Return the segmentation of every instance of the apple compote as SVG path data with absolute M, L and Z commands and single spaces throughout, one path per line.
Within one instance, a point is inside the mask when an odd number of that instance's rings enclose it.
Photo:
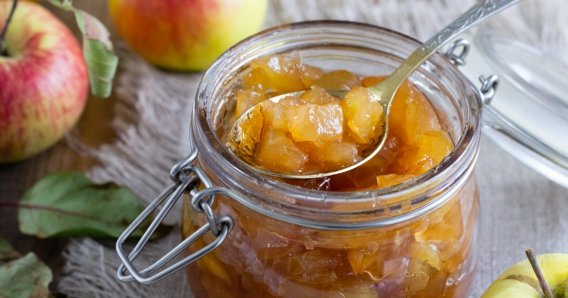
M 320 229 L 306 227 L 264 216 L 228 199 L 217 199 L 215 212 L 235 218 L 235 225 L 227 241 L 211 253 L 198 260 L 188 268 L 189 281 L 195 297 L 463 297 L 470 283 L 472 267 L 470 252 L 477 205 L 475 183 L 470 179 L 442 205 L 421 216 L 391 225 L 364 229 Z M 225 128 L 251 107 L 262 102 L 262 109 L 251 117 L 246 130 L 255 139 L 254 158 L 256 163 L 269 169 L 286 172 L 323 171 L 349 165 L 359 160 L 381 124 L 385 112 L 366 88 L 384 79 L 379 76 L 361 76 L 346 70 L 325 70 L 302 63 L 299 55 L 292 53 L 284 55 L 271 55 L 254 60 L 238 78 L 238 82 L 230 94 L 234 107 L 228 114 Z M 424 94 L 407 80 L 396 94 L 389 117 L 389 129 L 385 146 L 377 156 L 363 165 L 347 173 L 319 179 L 281 181 L 294 186 L 327 193 L 340 192 L 370 192 L 415 180 L 438 165 L 455 148 L 452 139 L 441 124 L 436 112 Z M 184 237 L 190 235 L 203 223 L 203 219 L 184 208 Z M 276 103 L 265 100 L 277 95 L 300 90 L 307 91 L 298 97 L 288 97 Z M 389 205 L 386 199 L 383 212 L 402 213 L 408 207 L 403 204 Z M 343 100 L 328 94 L 325 90 L 350 90 Z M 342 211 L 343 205 L 329 203 L 324 211 Z M 209 235 L 200 241 L 193 251 L 211 241 L 213 236 Z M 299 205 L 313 206 L 306 202 L 294 201 Z M 258 191 L 270 197 L 270 190 Z M 219 138 L 226 139 L 226 129 Z
M 238 117 L 254 105 L 261 103 L 243 124 L 241 128 L 254 151 L 253 156 L 255 163 L 270 170 L 287 173 L 320 172 L 338 169 L 352 164 L 362 159 L 362 154 L 382 132 L 383 108 L 376 97 L 365 88 L 380 82 L 384 78 L 376 76 L 362 78 L 345 70 L 325 72 L 318 68 L 300 63 L 299 55 L 290 54 L 264 57 L 252 62 L 248 73 L 243 77 L 241 86 L 235 93 L 236 106 L 234 118 Z M 331 177 L 326 185 L 327 189 L 340 191 L 391 186 L 422 174 L 436 166 L 453 148 L 453 144 L 447 132 L 442 130 L 435 112 L 422 93 L 409 82 L 405 81 L 395 96 L 389 118 L 389 132 L 385 148 L 376 158 L 357 170 Z M 297 97 L 293 96 L 285 97 L 276 103 L 265 99 L 281 94 L 301 90 L 308 90 Z M 331 96 L 326 90 L 350 90 L 343 99 Z M 314 184 L 309 180 L 307 185 Z

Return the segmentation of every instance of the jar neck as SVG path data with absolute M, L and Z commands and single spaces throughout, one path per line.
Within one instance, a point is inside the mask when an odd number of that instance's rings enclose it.
M 358 53 L 375 52 L 387 53 L 400 61 L 409 55 L 419 44 L 416 40 L 389 30 L 364 24 L 332 21 L 317 21 L 285 25 L 264 31 L 241 42 L 223 54 L 205 74 L 198 89 L 192 127 L 200 164 L 217 178 L 218 183 L 233 190 L 242 196 L 244 205 L 260 213 L 307 227 L 322 229 L 359 229 L 397 224 L 418 217 L 442 205 L 458 191 L 470 178 L 478 154 L 480 131 L 479 127 L 480 101 L 476 90 L 443 55 L 435 55 L 417 71 L 416 77 L 426 78 L 435 89 L 447 95 L 442 114 L 450 122 L 458 118 L 457 123 L 449 123 L 447 127 L 455 141 L 455 149 L 436 167 L 420 177 L 393 187 L 370 191 L 339 192 L 317 191 L 296 187 L 251 171 L 240 160 L 230 153 L 219 138 L 217 133 L 230 104 L 228 95 L 235 77 L 250 61 L 261 56 L 318 47 L 340 47 L 348 53 L 350 48 L 357 49 Z

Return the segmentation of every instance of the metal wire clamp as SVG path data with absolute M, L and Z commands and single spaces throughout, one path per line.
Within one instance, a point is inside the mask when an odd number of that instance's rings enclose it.
M 464 39 L 455 39 L 448 47 L 444 53 L 445 56 L 449 59 L 451 63 L 457 66 L 464 66 L 466 63 L 466 58 L 470 52 L 471 46 L 468 40 Z M 485 105 L 489 105 L 494 96 L 499 83 L 499 79 L 497 75 L 492 74 L 486 77 L 480 75 L 479 80 L 481 84 L 480 88 L 478 89 L 480 97 Z
M 118 279 L 124 282 L 131 282 L 135 280 L 143 284 L 151 284 L 169 275 L 212 251 L 223 243 L 233 227 L 233 219 L 227 216 L 216 216 L 212 208 L 214 201 L 214 195 L 219 192 L 200 168 L 192 165 L 197 155 L 197 151 L 195 149 L 189 156 L 175 165 L 170 172 L 170 177 L 174 182 L 155 199 L 128 227 L 120 236 L 116 243 L 116 250 L 122 263 L 119 267 L 117 273 Z M 189 193 L 192 197 L 192 209 L 205 215 L 207 222 L 191 235 L 182 241 L 165 255 L 149 266 L 141 270 L 137 269 L 133 263 L 156 229 L 173 207 L 177 201 L 184 193 Z M 195 252 L 164 269 L 157 271 L 210 231 L 216 238 L 212 242 Z M 162 203 L 163 207 L 157 214 L 131 252 L 127 254 L 124 248 L 125 241 L 143 224 Z M 203 189 L 198 191 L 199 185 L 203 185 Z
M 453 42 L 448 47 L 445 53 L 444 53 L 447 58 L 454 64 L 458 66 L 464 66 L 466 63 L 466 57 L 468 56 L 471 47 L 469 42 L 465 39 L 458 39 Z

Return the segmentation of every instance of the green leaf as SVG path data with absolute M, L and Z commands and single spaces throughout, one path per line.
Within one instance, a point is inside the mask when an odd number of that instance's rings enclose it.
M 59 8 L 67 11 L 71 11 L 74 9 L 72 5 L 72 1 L 70 0 L 48 0 L 51 4 Z
M 110 96 L 112 89 L 112 82 L 118 63 L 118 58 L 114 55 L 112 51 L 105 47 L 103 43 L 93 39 L 84 39 L 83 44 L 83 53 L 86 60 L 89 65 L 89 77 L 92 95 L 93 94 L 100 97 L 106 97 Z
M 12 247 L 6 240 L 2 239 L 0 239 L 0 260 L 12 259 L 20 257 L 20 254 L 15 250 Z
M 88 66 L 89 78 L 91 90 L 92 94 L 99 97 L 106 97 L 110 96 L 112 89 L 112 84 L 116 71 L 118 63 L 118 57 L 114 54 L 109 32 L 105 26 L 96 18 L 84 11 L 74 8 L 71 1 L 67 0 L 49 0 L 49 2 L 63 10 L 69 11 L 74 13 L 79 28 L 83 35 L 83 55 Z
M 70 172 L 54 174 L 45 177 L 34 185 L 31 189 L 26 192 L 19 204 L 18 216 L 20 231 L 24 234 L 32 235 L 42 238 L 57 236 L 77 236 L 110 237 L 117 238 L 132 221 L 136 218 L 143 208 L 138 202 L 134 194 L 126 188 L 110 183 L 100 185 L 94 183 L 81 173 Z
M 51 270 L 32 253 L 28 253 L 26 256 L 0 266 L 0 297 L 48 297 L 49 293 L 48 286 L 52 279 L 53 278 Z

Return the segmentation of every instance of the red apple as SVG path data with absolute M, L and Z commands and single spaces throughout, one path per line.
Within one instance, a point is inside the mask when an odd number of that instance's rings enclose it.
M 22 160 L 39 152 L 54 144 L 75 125 L 84 108 L 88 92 L 88 79 L 87 68 L 79 45 L 70 30 L 52 14 L 40 5 L 32 2 L 20 1 L 7 31 L 6 39 L 7 51 L 0 56 L 0 163 Z M 4 26 L 13 1 L 0 1 L 0 26 Z
M 243 38 L 256 32 L 261 26 L 267 7 L 267 0 L 109 0 L 110 12 L 119 35 L 127 42 L 131 49 L 138 53 L 149 62 L 161 67 L 177 70 L 202 70 L 206 68 L 226 49 Z

